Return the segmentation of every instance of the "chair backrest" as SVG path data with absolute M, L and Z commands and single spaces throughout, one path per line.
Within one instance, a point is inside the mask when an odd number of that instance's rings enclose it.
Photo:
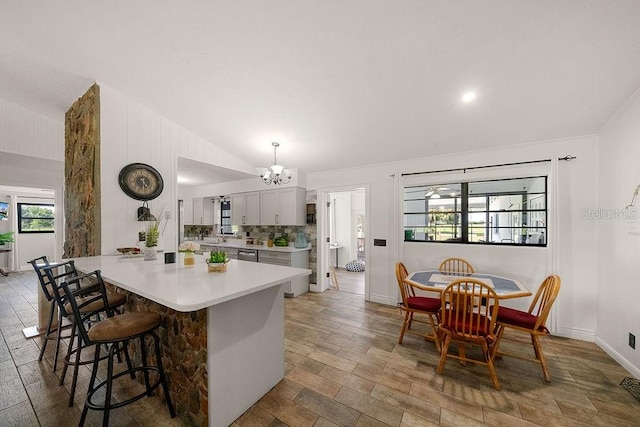
M 75 261 L 71 260 L 61 263 L 50 264 L 47 266 L 42 268 L 45 273 L 47 282 L 50 286 L 52 294 L 58 305 L 58 310 L 60 310 L 61 314 L 66 317 L 70 315 L 65 308 L 66 297 L 60 286 L 60 282 L 64 280 L 68 280 L 73 277 L 77 277 L 78 273 L 75 267 Z
M 31 264 L 35 271 L 39 280 L 40 285 L 47 300 L 50 301 L 54 298 L 53 290 L 51 286 L 45 271 L 45 268 L 49 266 L 50 264 L 46 256 L 42 256 L 29 261 L 27 262 Z
M 106 289 L 100 271 L 97 270 L 90 273 L 78 276 L 67 276 L 65 280 L 61 282 L 59 288 L 63 294 L 63 300 L 67 302 L 71 309 L 69 315 L 73 317 L 77 329 L 80 336 L 86 345 L 91 344 L 88 333 L 85 321 L 95 313 L 91 312 L 85 313 L 80 312 L 82 308 L 97 301 L 101 301 L 103 307 L 107 307 L 107 316 L 112 317 L 113 313 L 109 306 Z M 88 282 L 92 284 L 89 286 L 81 287 L 81 282 Z
M 561 285 L 561 278 L 557 275 L 549 275 L 540 286 L 531 304 L 528 312 L 533 315 L 537 316 L 537 320 L 534 327 L 534 331 L 542 327 L 545 327 L 546 321 L 552 306 L 559 292 Z
M 453 258 L 447 258 L 442 261 L 439 267 L 439 272 L 458 273 L 474 273 L 475 271 L 472 265 L 467 261 L 465 259 L 452 257 Z
M 404 279 L 408 276 L 408 272 L 406 268 L 402 262 L 397 262 L 395 268 L 396 276 L 397 280 L 404 306 L 408 308 L 408 297 L 415 296 L 415 292 L 413 288 L 404 282 Z
M 453 281 L 445 288 L 441 295 L 442 308 L 440 324 L 455 335 L 471 338 L 489 337 L 494 335 L 495 324 L 499 307 L 499 302 L 496 292 L 489 286 L 479 280 L 471 278 L 461 278 Z M 486 305 L 478 305 L 474 303 L 480 299 L 486 299 Z

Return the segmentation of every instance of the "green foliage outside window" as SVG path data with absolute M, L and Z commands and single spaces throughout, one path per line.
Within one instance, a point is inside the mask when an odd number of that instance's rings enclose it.
M 19 233 L 54 233 L 54 205 L 46 204 L 34 204 L 18 203 L 18 213 Z

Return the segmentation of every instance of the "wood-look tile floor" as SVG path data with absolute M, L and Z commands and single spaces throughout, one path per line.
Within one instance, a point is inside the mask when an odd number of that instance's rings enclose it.
M 339 291 L 351 293 L 360 295 L 364 297 L 365 285 L 365 272 L 354 272 L 348 271 L 343 268 L 338 268 L 334 270 L 339 287 Z
M 414 336 L 406 335 L 403 345 L 396 344 L 402 317 L 396 308 L 363 301 L 363 296 L 330 290 L 321 294 L 308 293 L 294 299 L 285 299 L 285 343 L 286 377 L 233 424 L 237 426 L 459 426 L 477 425 L 612 426 L 637 426 L 640 415 L 640 403 L 618 384 L 630 374 L 593 343 L 552 337 L 543 340 L 553 379 L 550 384 L 545 383 L 538 365 L 517 359 L 505 357 L 495 362 L 502 390 L 493 390 L 485 366 L 468 364 L 465 368 L 453 359 L 448 361 L 443 376 L 435 372 L 438 359 L 434 345 Z M 44 362 L 37 362 L 40 339 L 27 340 L 22 335 L 22 328 L 36 323 L 36 279 L 34 274 L 24 272 L 0 279 L 0 426 L 56 426 L 77 424 L 89 370 L 81 371 L 75 407 L 67 408 L 69 381 L 62 387 L 57 386 L 58 374 L 51 373 L 52 346 L 48 346 Z M 182 425 L 182 420 L 169 418 L 167 409 L 158 398 L 145 398 L 133 404 L 113 411 L 111 425 L 147 425 L 151 426 Z M 512 350 L 530 351 L 528 340 L 510 334 L 516 341 L 507 343 Z M 130 383 L 117 388 L 116 397 L 125 396 L 140 386 Z M 100 425 L 99 413 L 91 412 L 87 425 Z

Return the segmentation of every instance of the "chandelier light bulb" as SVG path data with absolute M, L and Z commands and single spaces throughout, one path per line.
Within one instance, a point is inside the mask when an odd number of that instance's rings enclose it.
M 272 166 L 268 168 L 257 168 L 259 174 L 263 182 L 268 185 L 272 184 L 277 185 L 285 184 L 289 183 L 291 179 L 291 175 L 289 171 L 285 170 L 283 166 L 277 163 L 277 148 L 279 147 L 279 143 L 275 142 L 272 142 L 272 146 L 274 147 L 274 157 Z

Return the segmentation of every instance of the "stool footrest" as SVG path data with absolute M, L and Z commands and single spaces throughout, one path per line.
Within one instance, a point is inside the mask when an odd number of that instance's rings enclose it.
M 153 391 L 162 383 L 160 377 L 143 392 L 131 398 L 124 401 L 110 404 L 110 409 L 115 409 L 132 403 L 146 396 L 150 396 Z M 93 410 L 104 410 L 106 406 L 96 404 L 91 400 L 94 393 L 107 384 L 107 379 L 98 384 L 94 389 L 89 391 L 87 395 L 86 402 L 88 407 Z M 114 380 L 124 375 L 126 375 L 140 371 L 153 371 L 159 373 L 159 369 L 154 366 L 148 366 L 144 367 L 138 367 L 131 370 L 127 370 L 114 375 L 112 379 Z

